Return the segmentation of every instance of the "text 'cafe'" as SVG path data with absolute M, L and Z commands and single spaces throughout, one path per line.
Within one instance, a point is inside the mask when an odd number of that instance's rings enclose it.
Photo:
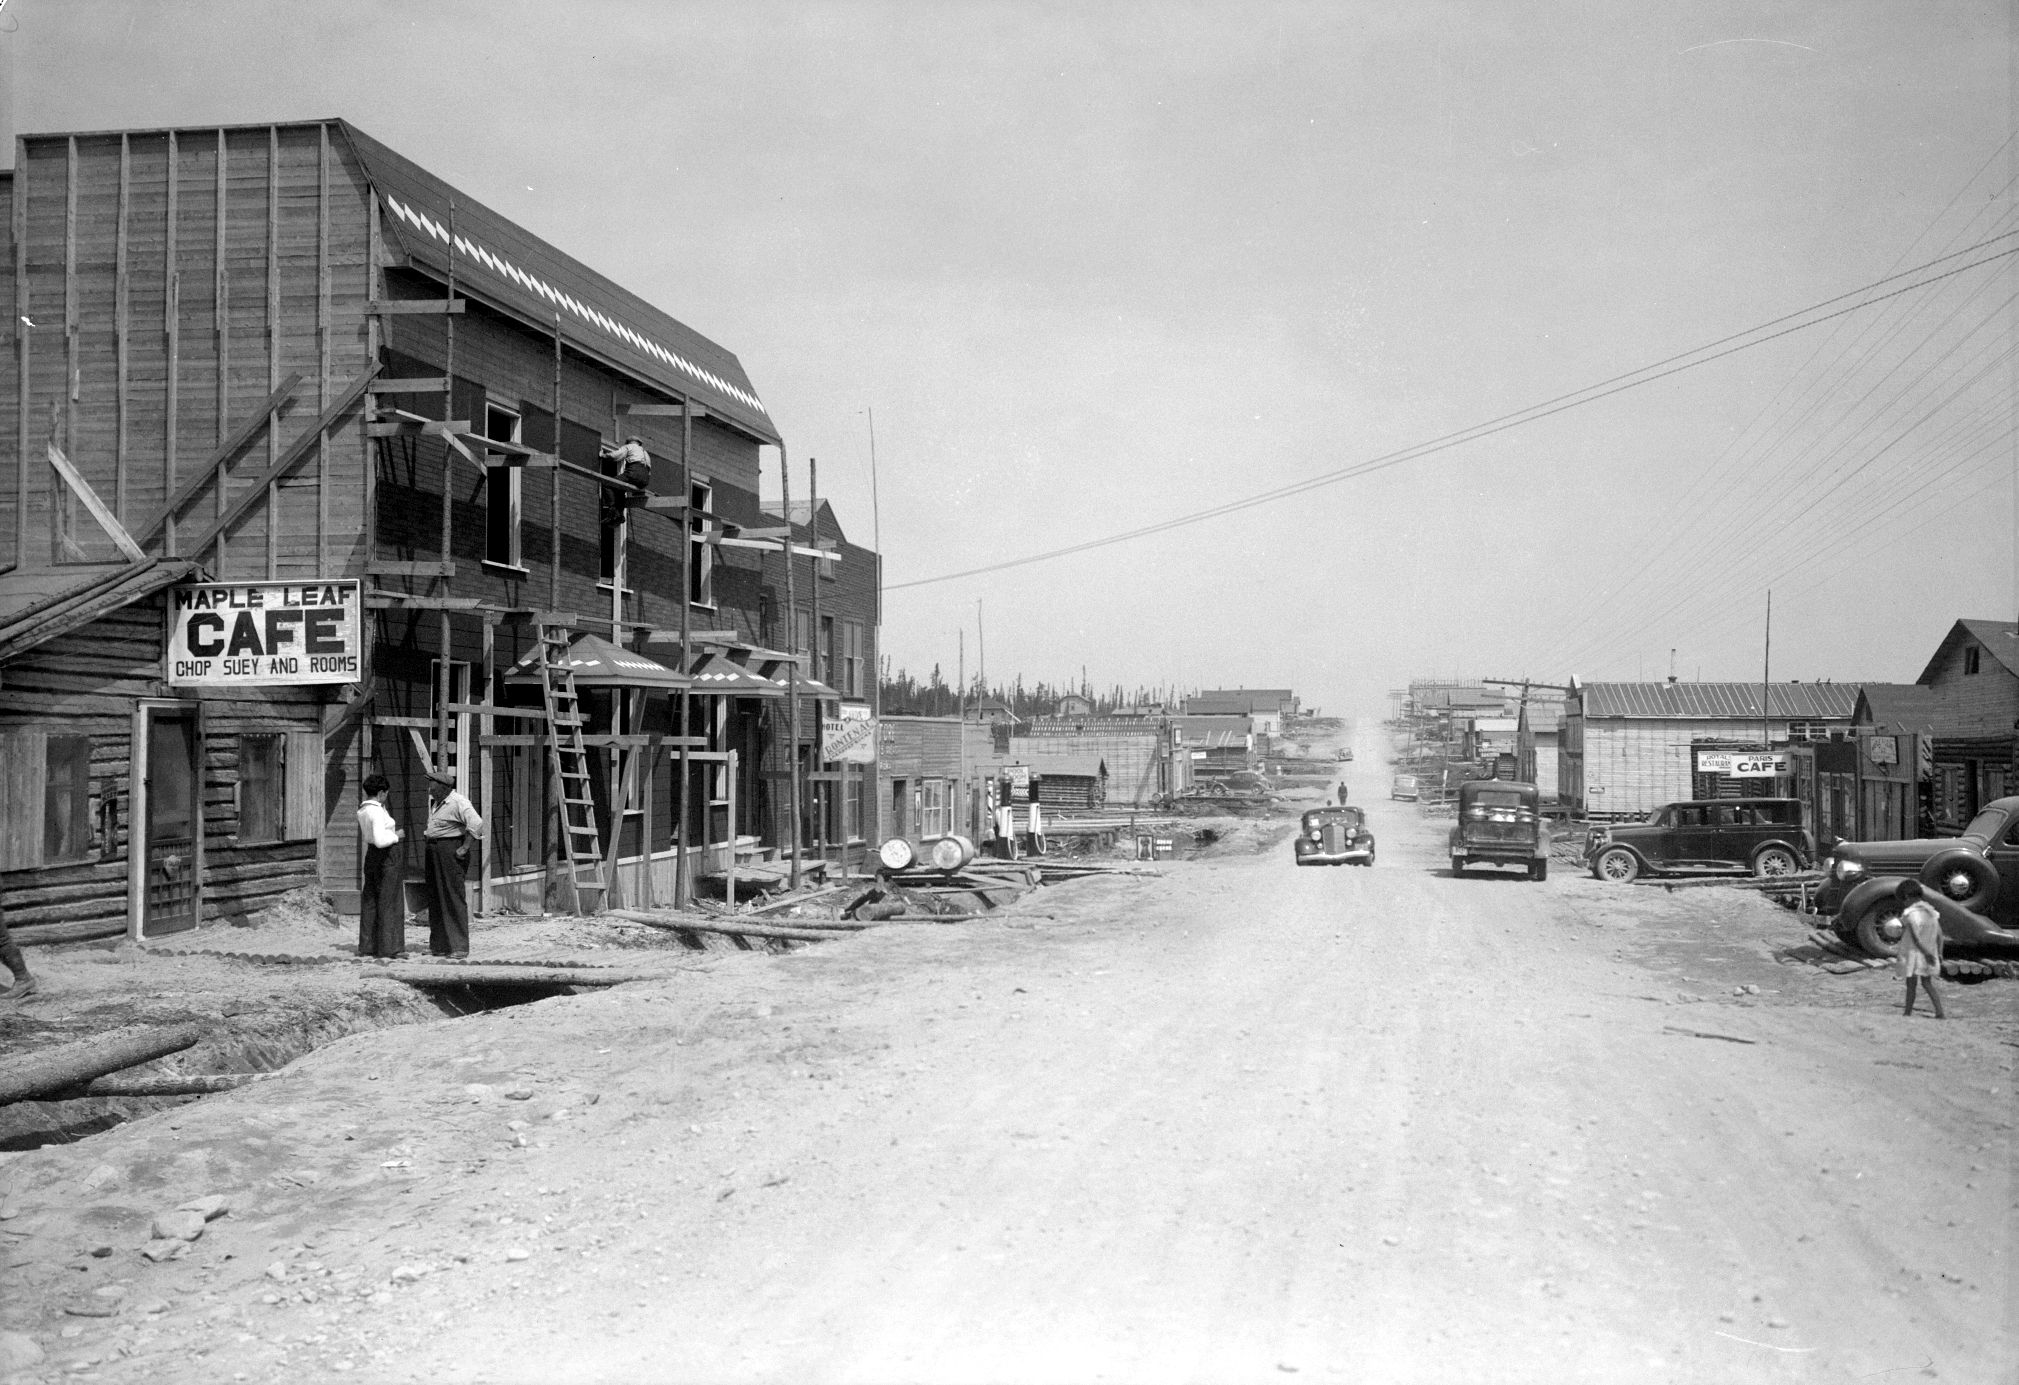
M 362 664 L 359 584 L 353 580 L 302 584 L 215 583 L 176 587 L 170 593 L 166 657 L 167 677 L 171 686 L 208 687 L 336 683 L 357 681 Z
M 333 820 L 325 798 L 326 764 L 356 742 L 358 722 L 342 714 L 364 667 L 363 593 L 358 580 L 212 582 L 188 559 L 148 559 L 141 562 L 0 576 L 0 887 L 9 924 L 34 940 L 69 941 L 123 934 L 144 940 L 211 921 L 244 921 L 295 889 L 326 889 L 346 882 L 325 878 L 328 831 L 356 833 L 348 814 Z

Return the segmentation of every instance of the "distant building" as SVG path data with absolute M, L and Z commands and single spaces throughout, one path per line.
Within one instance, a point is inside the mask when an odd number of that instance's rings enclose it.
M 1094 714 L 1094 704 L 1089 698 L 1075 694 L 1068 694 L 1060 699 L 1056 715 L 1061 718 L 1086 717 Z
M 1559 795 L 1577 816 L 1615 818 L 1639 815 L 1670 801 L 1726 796 L 1764 796 L 1788 792 L 1790 769 L 1784 756 L 1772 757 L 1773 747 L 1826 739 L 1850 725 L 1858 690 L 1855 684 L 1789 683 L 1766 685 L 1767 703 L 1763 714 L 1761 683 L 1577 683 L 1566 696 L 1565 731 L 1560 749 Z M 1773 771 L 1761 776 L 1733 772 L 1761 763 L 1763 754 Z M 1763 753 L 1749 757 L 1737 756 L 1744 749 Z

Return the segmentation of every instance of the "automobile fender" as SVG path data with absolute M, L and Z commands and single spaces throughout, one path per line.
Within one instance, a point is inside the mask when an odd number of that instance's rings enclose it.
M 1923 896 L 1936 910 L 1939 916 L 1945 944 L 2019 951 L 2019 932 L 2002 928 L 1985 916 L 1931 891 Z
M 1853 924 L 1874 901 L 1891 896 L 1900 882 L 1901 877 L 1885 876 L 1865 880 L 1852 887 L 1845 896 L 1836 916 L 1847 924 Z
M 2019 951 L 2019 932 L 2002 928 L 1985 916 L 1929 889 L 1922 896 L 1938 912 L 1945 941 L 1959 945 Z M 1837 914 L 1843 924 L 1853 926 L 1863 913 L 1876 902 L 1893 896 L 1903 877 L 1887 877 L 1865 880 L 1850 890 Z
M 1754 844 L 1748 859 L 1756 858 L 1762 851 L 1773 848 L 1780 848 L 1788 851 L 1795 860 L 1799 869 L 1810 869 L 1817 859 L 1803 840 L 1798 839 L 1774 838 Z

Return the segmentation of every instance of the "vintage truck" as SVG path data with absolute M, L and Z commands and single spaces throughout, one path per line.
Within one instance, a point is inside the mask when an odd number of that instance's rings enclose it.
M 2019 952 L 2019 796 L 1996 799 L 1977 813 L 1960 836 L 1899 841 L 1838 842 L 1824 864 L 1825 879 L 1816 900 L 1818 911 L 1832 916 L 1837 935 L 1877 956 L 1891 956 L 1901 934 L 1894 891 L 1901 878 L 1918 878 L 1939 901 L 1945 941 L 1973 947 Z
M 1489 779 L 1464 782 L 1459 787 L 1457 821 L 1450 831 L 1448 848 L 1453 876 L 1462 876 L 1467 866 L 1477 863 L 1523 868 L 1534 882 L 1546 880 L 1551 843 L 1550 826 L 1540 810 L 1539 791 L 1533 783 Z

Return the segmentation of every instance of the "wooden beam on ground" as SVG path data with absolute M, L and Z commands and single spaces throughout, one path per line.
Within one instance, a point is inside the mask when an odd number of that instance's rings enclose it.
M 642 981 L 666 980 L 667 973 L 655 971 L 470 963 L 405 963 L 386 967 L 382 975 L 418 988 L 436 988 L 468 986 L 549 988 L 560 987 L 607 987 Z
M 209 1031 L 209 1025 L 193 1023 L 167 1027 L 149 1026 L 128 1028 L 10 1060 L 0 1065 L 0 1105 L 79 1087 L 97 1078 L 195 1046 Z
M 145 562 L 148 556 L 132 537 L 81 474 L 73 466 L 52 439 L 47 445 L 47 456 L 51 465 L 102 528 L 112 539 L 115 545 L 130 561 Z
M 604 915 L 665 930 L 769 938 L 798 941 L 831 941 L 832 931 L 772 924 L 761 924 L 686 915 L 626 909 L 605 910 Z
M 203 1095 L 226 1091 L 276 1077 L 277 1073 L 259 1072 L 254 1073 L 202 1074 L 168 1074 L 144 1076 L 110 1075 L 96 1079 L 80 1089 L 62 1094 L 62 1098 L 109 1097 L 157 1097 Z

